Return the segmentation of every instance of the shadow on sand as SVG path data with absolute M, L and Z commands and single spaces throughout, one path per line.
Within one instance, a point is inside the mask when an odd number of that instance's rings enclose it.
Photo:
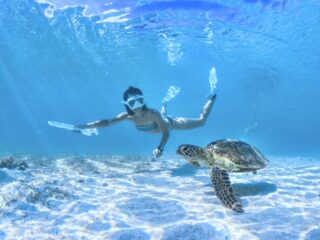
M 253 183 L 238 183 L 232 184 L 233 189 L 235 194 L 239 197 L 253 196 L 260 195 L 267 195 L 276 191 L 278 187 L 274 184 L 266 182 L 255 182 Z M 213 188 L 212 189 L 212 191 L 204 193 L 207 195 L 215 195 Z M 210 186 L 212 187 L 212 184 L 208 184 L 205 186 Z
M 255 182 L 253 183 L 238 183 L 232 184 L 235 194 L 241 197 L 249 196 L 262 195 L 266 195 L 274 192 L 277 190 L 277 186 L 274 184 L 266 182 Z
M 171 176 L 191 176 L 195 175 L 198 169 L 201 169 L 198 167 L 196 167 L 188 163 L 186 163 L 181 166 L 181 167 L 173 169 L 171 172 Z

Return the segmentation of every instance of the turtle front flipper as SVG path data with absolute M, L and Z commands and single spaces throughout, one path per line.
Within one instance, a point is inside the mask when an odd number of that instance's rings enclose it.
M 236 198 L 233 191 L 229 177 L 228 172 L 219 168 L 215 167 L 211 169 L 211 180 L 212 182 L 217 196 L 227 208 L 228 208 L 239 213 L 245 212 L 244 211 L 241 204 L 240 203 Z

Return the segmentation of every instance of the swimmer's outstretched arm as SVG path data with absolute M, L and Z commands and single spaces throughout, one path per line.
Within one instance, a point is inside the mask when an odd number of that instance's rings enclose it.
M 101 128 L 110 126 L 110 125 L 118 123 L 124 120 L 128 119 L 128 114 L 125 112 L 121 113 L 119 115 L 112 119 L 108 119 L 100 120 L 93 122 L 82 125 L 76 125 L 76 127 L 85 129 L 94 128 Z
M 163 119 L 160 113 L 156 111 L 154 112 L 155 120 L 155 121 L 159 127 L 163 134 L 159 145 L 153 152 L 154 157 L 158 158 L 162 155 L 164 147 L 168 140 L 170 135 L 168 126 L 167 125 Z

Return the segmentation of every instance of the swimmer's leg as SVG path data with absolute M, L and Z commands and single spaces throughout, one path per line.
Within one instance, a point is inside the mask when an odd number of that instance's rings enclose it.
M 210 113 L 213 105 L 216 99 L 217 86 L 218 80 L 216 71 L 215 67 L 212 67 L 209 74 L 210 92 L 207 97 L 209 99 L 207 103 L 204 105 L 202 113 L 201 113 L 199 118 L 194 119 L 184 118 L 174 118 L 173 120 L 173 124 L 172 128 L 175 129 L 183 130 L 196 128 L 205 125 L 205 124 Z
M 203 108 L 203 110 L 199 118 L 184 118 L 180 117 L 176 118 L 173 118 L 173 121 L 172 128 L 178 130 L 184 130 L 196 128 L 203 126 L 206 122 L 209 115 L 214 104 L 216 99 L 216 95 L 214 95 L 207 101 Z

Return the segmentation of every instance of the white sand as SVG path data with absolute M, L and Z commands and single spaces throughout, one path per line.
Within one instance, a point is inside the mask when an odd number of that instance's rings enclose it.
M 174 157 L 151 162 L 144 158 L 128 158 L 116 156 L 64 157 L 55 158 L 28 156 L 17 160 L 25 160 L 30 167 L 24 170 L 0 168 L 0 239 L 129 239 L 165 239 L 169 240 L 208 239 L 258 239 L 269 240 L 320 239 L 320 187 L 319 183 L 320 161 L 312 159 L 270 157 L 270 165 L 256 175 L 235 173 L 230 175 L 236 192 L 240 197 L 245 210 L 244 214 L 236 214 L 223 207 L 215 195 L 210 182 L 209 171 L 204 168 L 195 168 L 181 159 Z

